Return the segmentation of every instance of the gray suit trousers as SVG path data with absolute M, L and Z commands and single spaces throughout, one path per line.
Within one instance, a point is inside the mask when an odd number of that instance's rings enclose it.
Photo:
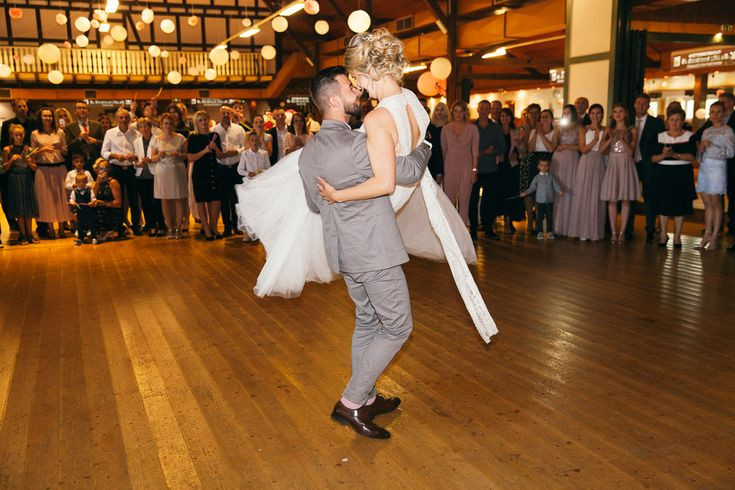
M 343 394 L 345 398 L 354 403 L 363 404 L 377 393 L 375 383 L 408 338 L 413 328 L 410 300 L 406 280 L 401 265 L 382 270 L 360 273 L 342 273 L 350 295 L 356 306 L 356 320 L 352 343 L 352 376 Z

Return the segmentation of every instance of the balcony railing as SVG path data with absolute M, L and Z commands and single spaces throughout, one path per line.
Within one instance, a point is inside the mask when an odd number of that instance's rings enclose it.
M 65 76 L 64 82 L 83 79 L 92 79 L 100 81 L 136 81 L 157 80 L 174 70 L 181 73 L 183 82 L 204 80 L 204 69 L 212 67 L 217 71 L 217 81 L 266 81 L 272 79 L 275 69 L 275 63 L 266 61 L 259 53 L 240 53 L 240 57 L 236 60 L 231 59 L 224 65 L 213 67 L 208 58 L 208 52 L 170 51 L 167 58 L 154 58 L 146 51 L 85 48 L 60 48 L 61 58 L 56 64 L 50 65 L 42 62 L 37 55 L 37 47 L 25 47 L 3 46 L 0 50 L 0 63 L 9 65 L 15 77 L 24 80 L 32 80 L 47 81 L 46 74 L 52 70 L 60 70 Z M 197 67 L 199 72 L 197 76 L 192 76 L 189 71 L 191 67 Z

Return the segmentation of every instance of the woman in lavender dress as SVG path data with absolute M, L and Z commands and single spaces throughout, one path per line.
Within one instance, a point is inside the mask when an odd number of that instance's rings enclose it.
M 576 107 L 569 103 L 563 109 L 561 121 L 556 131 L 555 139 L 558 143 L 553 154 L 550 170 L 564 193 L 555 197 L 554 206 L 554 234 L 561 236 L 569 236 L 572 209 L 573 187 L 580 158 L 579 147 L 579 139 Z

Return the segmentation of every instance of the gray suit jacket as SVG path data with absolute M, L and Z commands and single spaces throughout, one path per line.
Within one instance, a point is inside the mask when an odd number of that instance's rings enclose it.
M 322 215 L 324 243 L 330 266 L 335 271 L 354 273 L 382 270 L 407 262 L 408 257 L 403 244 L 389 197 L 385 196 L 366 200 L 329 204 L 319 195 L 316 178 L 321 177 L 337 189 L 352 187 L 373 176 L 367 151 L 365 134 L 351 130 L 348 124 L 333 120 L 324 120 L 319 132 L 307 142 L 299 158 L 299 169 L 304 185 L 307 204 L 312 211 Z M 429 145 L 421 144 L 409 156 L 397 158 L 396 182 L 400 185 L 410 185 L 420 180 L 431 154 Z

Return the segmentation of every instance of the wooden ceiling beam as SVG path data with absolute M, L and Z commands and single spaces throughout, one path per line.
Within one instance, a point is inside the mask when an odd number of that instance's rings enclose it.
M 327 0 L 327 2 L 332 8 L 335 12 L 337 17 L 347 30 L 350 32 L 347 15 L 345 13 L 337 3 L 335 0 Z
M 441 8 L 436 0 L 423 0 L 429 8 L 432 13 L 437 21 L 442 22 L 440 23 L 448 29 L 448 20 L 447 16 Z

